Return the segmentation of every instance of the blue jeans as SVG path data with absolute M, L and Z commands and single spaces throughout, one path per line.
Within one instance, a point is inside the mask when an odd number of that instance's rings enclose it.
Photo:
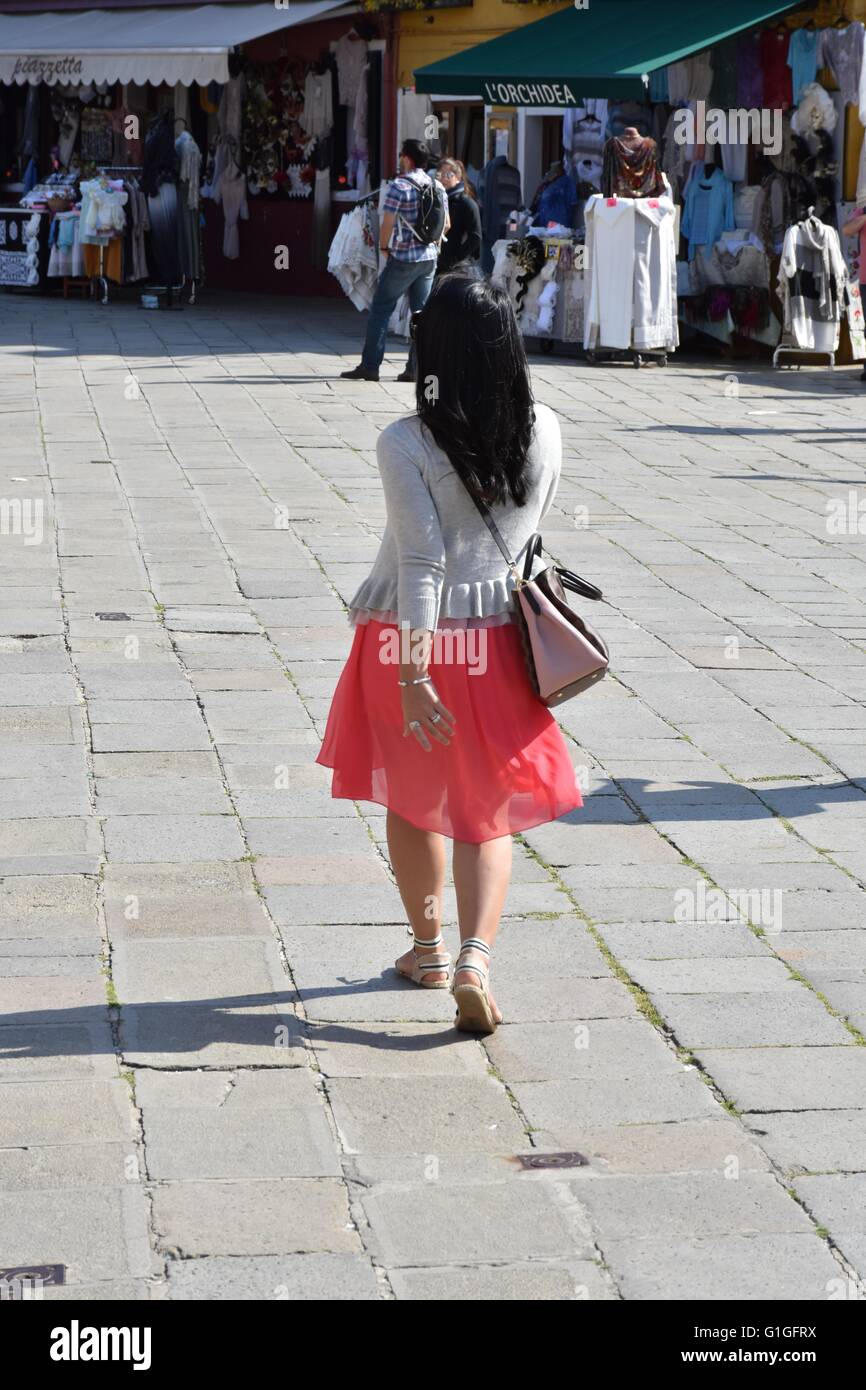
M 401 294 L 408 294 L 410 309 L 415 312 L 424 306 L 431 290 L 436 264 L 435 258 L 414 262 L 397 260 L 389 257 L 377 285 L 371 305 L 362 357 L 362 366 L 368 370 L 378 370 L 384 356 L 388 323 Z M 415 371 L 415 356 L 414 343 L 410 341 L 408 365 L 410 370 Z

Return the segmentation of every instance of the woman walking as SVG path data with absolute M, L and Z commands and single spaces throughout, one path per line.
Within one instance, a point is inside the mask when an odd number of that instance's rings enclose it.
M 467 177 L 464 165 L 457 159 L 447 158 L 441 160 L 437 168 L 437 178 L 446 190 L 451 224 L 446 237 L 440 248 L 436 269 L 437 275 L 457 270 L 469 274 L 480 274 L 479 264 L 481 249 L 481 219 L 476 193 Z
M 519 569 L 528 542 L 553 501 L 561 467 L 561 436 L 554 411 L 533 401 L 522 339 L 506 292 L 487 282 L 452 273 L 438 279 L 424 308 L 413 319 L 418 368 L 415 414 L 392 422 L 378 437 L 377 455 L 387 509 L 387 526 L 372 571 L 351 602 L 355 642 L 336 689 L 318 762 L 333 769 L 332 796 L 374 802 L 387 806 L 387 840 L 391 862 L 414 939 L 412 948 L 395 962 L 397 971 L 423 987 L 448 988 L 450 957 L 442 948 L 441 911 L 445 873 L 445 837 L 453 840 L 453 868 L 461 945 L 452 985 L 459 1029 L 491 1033 L 503 1017 L 489 989 L 490 957 L 510 883 L 512 835 L 558 817 L 583 804 L 565 742 L 547 707 L 532 691 L 513 614 L 513 580 L 474 500 L 488 508 Z

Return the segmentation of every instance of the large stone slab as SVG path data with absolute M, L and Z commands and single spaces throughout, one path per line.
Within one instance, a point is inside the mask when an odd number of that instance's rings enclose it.
M 346 1185 L 338 1178 L 296 1178 L 253 1182 L 173 1182 L 160 1185 L 153 1192 L 154 1225 L 159 1234 L 158 1246 L 161 1251 L 182 1253 L 184 1257 L 274 1255 L 323 1252 L 363 1254 L 359 1233 L 350 1221 Z
M 247 863 L 214 860 L 180 865 L 175 863 L 107 864 L 104 875 L 105 911 L 108 933 L 112 940 L 165 937 L 194 939 L 200 936 L 257 936 L 271 939 L 272 931 L 262 901 L 255 891 L 251 865 Z
M 3 1255 L 11 1267 L 58 1263 L 66 1266 L 68 1284 L 84 1286 L 94 1280 L 120 1280 L 126 1277 L 146 1277 L 153 1272 L 149 1248 L 146 1204 L 142 1187 L 129 1183 L 125 1187 L 77 1189 L 73 1198 L 68 1191 L 17 1191 L 11 1195 L 0 1195 L 0 1224 L 3 1230 Z
M 800 983 L 792 980 L 786 988 L 739 996 L 724 992 L 695 995 L 653 993 L 653 1002 L 674 1032 L 679 1043 L 687 1048 L 748 1048 L 770 1046 L 795 1046 L 806 1041 L 813 1046 L 849 1043 L 850 1035 L 839 1020 L 833 1017 L 817 996 Z
M 842 1110 L 866 1106 L 866 1048 L 856 1046 L 853 1041 L 847 1046 L 821 1047 L 753 1047 L 744 1049 L 718 1048 L 699 1050 L 696 1055 L 725 1093 L 740 1109 L 749 1111 L 816 1110 Z
M 481 1185 L 454 1185 L 435 1181 L 382 1188 L 361 1194 L 360 1201 L 370 1227 L 370 1236 L 386 1266 L 410 1268 L 456 1264 L 467 1266 L 559 1259 L 569 1261 L 592 1258 L 594 1252 L 579 1203 L 562 1203 L 550 1182 L 519 1179 Z
M 215 1257 L 169 1262 L 166 1298 L 173 1301 L 373 1301 L 380 1297 L 375 1273 L 369 1259 L 363 1255 L 303 1253 L 289 1256 L 271 1256 L 256 1258 L 232 1257 Z
M 569 1081 L 518 1082 L 510 1086 L 529 1124 L 534 1128 L 556 1138 L 563 1148 L 570 1148 L 577 1134 L 589 1127 L 698 1119 L 718 1114 L 718 1106 L 707 1086 L 699 1080 L 694 1070 L 679 1074 L 657 1076 L 650 1084 L 645 1076 Z
M 336 1121 L 345 1145 L 350 1152 L 377 1153 L 524 1152 L 529 1148 L 527 1137 L 502 1085 L 489 1076 L 430 1077 L 417 1076 L 333 1077 L 328 1087 Z
M 228 815 L 125 815 L 109 817 L 104 823 L 106 851 L 109 860 L 119 863 L 178 863 L 228 859 L 238 860 L 244 857 L 246 850 L 235 817 Z
M 147 1137 L 148 1173 L 154 1179 L 211 1179 L 338 1176 L 340 1171 L 336 1149 L 327 1120 L 323 1101 L 307 1069 L 234 1072 L 139 1072 L 135 1089 Z
M 673 1238 L 605 1240 L 605 1258 L 622 1297 L 627 1300 L 737 1303 L 741 1300 L 824 1301 L 838 1285 L 840 1269 L 825 1243 L 812 1234 L 727 1234 L 709 1237 Z

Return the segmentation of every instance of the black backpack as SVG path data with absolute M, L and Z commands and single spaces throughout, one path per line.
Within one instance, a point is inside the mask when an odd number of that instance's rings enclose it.
M 414 224 L 406 223 L 419 242 L 426 245 L 439 242 L 444 232 L 446 216 L 446 193 L 441 184 L 432 178 L 422 184 L 414 184 L 419 196 L 418 213 Z M 412 181 L 410 176 L 404 175 L 408 178 Z

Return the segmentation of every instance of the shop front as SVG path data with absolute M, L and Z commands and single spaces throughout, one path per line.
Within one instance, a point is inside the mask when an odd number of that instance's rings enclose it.
M 63 11 L 37 12 L 0 0 L 0 285 L 66 294 L 80 289 L 109 297 L 110 287 L 193 300 L 199 286 L 304 295 L 341 292 L 327 269 L 328 246 L 343 210 L 379 180 L 384 149 L 394 143 L 384 41 L 391 17 L 365 16 L 360 7 L 333 0 L 293 0 L 289 3 L 178 5 L 172 0 L 153 0 L 149 8 L 66 1 Z
M 662 361 L 682 338 L 731 353 L 769 354 L 780 345 L 813 347 L 830 361 L 843 329 L 843 351 L 866 357 L 859 290 L 858 239 L 842 233 L 866 198 L 866 75 L 863 63 L 865 3 L 781 3 L 777 0 L 725 0 L 716 6 L 630 0 L 595 0 L 587 7 L 571 6 L 519 30 L 415 69 L 416 91 L 484 102 L 485 142 L 480 194 L 488 270 L 511 290 L 527 337 L 573 344 L 598 358 L 608 349 L 639 355 L 654 350 Z M 821 287 L 817 302 L 804 304 L 801 290 L 815 243 Z M 802 327 L 804 318 L 829 316 L 830 328 Z

